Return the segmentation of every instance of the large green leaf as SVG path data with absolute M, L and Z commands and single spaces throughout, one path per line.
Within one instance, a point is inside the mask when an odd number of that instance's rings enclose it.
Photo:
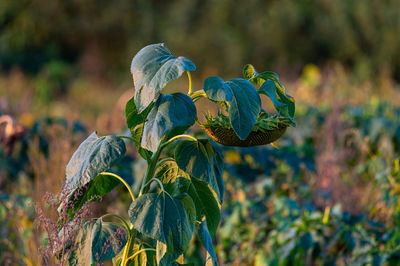
M 125 112 L 127 125 L 131 132 L 132 137 L 140 155 L 145 159 L 148 160 L 151 158 L 152 153 L 149 151 L 141 147 L 141 143 L 143 132 L 144 124 L 149 113 L 153 106 L 152 102 L 144 111 L 139 114 L 135 104 L 134 98 L 131 98 L 126 105 Z
M 155 44 L 149 45 L 141 49 L 135 56 L 132 61 L 131 68 L 131 72 L 133 77 L 135 88 L 135 102 L 139 112 L 140 113 L 155 99 L 167 83 L 181 76 L 184 71 L 194 71 L 196 68 L 194 64 L 188 59 L 184 57 L 180 57 L 176 58 L 163 43 Z
M 210 185 L 205 182 L 186 173 L 179 168 L 175 160 L 171 158 L 171 159 L 163 161 L 156 170 L 155 175 L 163 184 L 165 190 L 174 195 L 180 195 L 187 193 L 193 200 L 195 207 L 196 220 L 201 221 L 204 215 L 207 217 L 209 230 L 215 235 L 220 219 L 220 209 L 221 207 L 218 196 L 213 190 Z
M 173 158 L 169 158 L 163 160 L 158 166 L 155 172 L 154 177 L 160 180 L 163 184 L 165 190 L 172 195 L 180 195 L 187 192 L 191 183 L 190 179 L 190 175 L 181 170 L 178 166 Z
M 69 259 L 69 265 L 92 265 L 93 263 L 102 262 L 112 259 L 120 252 L 127 242 L 127 233 L 125 229 L 113 223 L 107 222 L 103 222 L 102 219 L 96 219 L 85 222 L 76 237 L 76 245 Z
M 67 211 L 73 216 L 73 210 L 76 211 L 82 208 L 86 203 L 95 201 L 103 196 L 108 193 L 121 182 L 115 178 L 108 175 L 104 175 L 100 174 L 83 187 L 78 189 L 74 190 L 69 197 L 71 200 L 70 204 L 74 207 L 72 211 L 72 208 Z
M 235 79 L 225 82 L 220 77 L 213 76 L 206 79 L 204 83 L 204 90 L 208 98 L 216 102 L 224 101 L 229 102 L 228 112 L 231 124 L 233 129 L 240 139 L 246 139 L 254 127 L 257 117 L 261 109 L 261 101 L 256 89 L 250 82 L 244 79 Z
M 194 207 L 186 208 L 184 207 L 191 202 L 183 198 L 189 196 L 174 197 L 165 192 L 159 193 L 151 193 L 145 194 L 135 200 L 131 205 L 128 212 L 129 214 L 130 220 L 137 231 L 148 237 L 152 238 L 165 244 L 167 249 L 164 254 L 168 254 L 168 257 L 174 257 L 175 259 L 186 250 L 192 237 L 194 228 L 194 224 L 191 217 L 194 215 L 193 211 Z
M 193 125 L 196 119 L 196 108 L 191 98 L 183 93 L 172 93 L 174 94 L 163 95 L 161 94 L 155 103 L 147 118 L 144 127 L 141 146 L 146 149 L 155 152 L 161 140 L 169 138 L 182 133 L 192 125 Z
M 218 262 L 214 248 L 211 236 L 207 228 L 207 224 L 205 219 L 198 226 L 198 235 L 203 245 L 206 249 L 207 251 L 206 266 L 217 266 Z
M 98 137 L 95 131 L 78 147 L 66 167 L 66 182 L 65 193 L 69 193 L 66 200 L 69 201 L 68 208 L 74 207 L 75 210 L 79 209 L 87 200 L 95 200 L 112 190 L 118 183 L 110 180 L 106 180 L 107 178 L 114 179 L 113 177 L 99 175 L 99 173 L 107 170 L 120 159 L 124 156 L 126 149 L 124 141 L 115 136 L 106 136 Z M 67 203 L 64 201 L 60 207 Z
M 249 64 L 244 67 L 244 77 L 253 83 L 260 86 L 259 93 L 266 95 L 270 98 L 276 109 L 281 116 L 287 117 L 291 119 L 294 124 L 293 119 L 295 111 L 295 102 L 293 97 L 285 93 L 285 89 L 283 85 L 279 80 L 279 78 L 277 74 L 273 72 L 268 72 L 258 73 L 252 65 Z
M 182 140 L 177 146 L 174 153 L 175 160 L 180 169 L 181 169 L 190 175 L 203 181 L 210 185 L 213 190 L 218 196 L 219 202 L 222 203 L 224 191 L 223 178 L 222 174 L 223 164 L 222 156 L 212 145 L 208 140 L 204 139 L 202 140 Z

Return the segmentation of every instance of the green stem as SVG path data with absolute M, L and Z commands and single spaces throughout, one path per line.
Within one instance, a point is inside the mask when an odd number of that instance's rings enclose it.
M 165 146 L 171 143 L 177 139 L 180 138 L 187 138 L 193 140 L 193 141 L 197 141 L 197 139 L 192 136 L 184 134 L 182 135 L 178 135 L 170 139 L 165 143 L 163 145 Z
M 101 219 L 112 218 L 116 218 L 120 220 L 123 224 L 126 229 L 127 229 L 129 236 L 131 235 L 131 231 L 129 226 L 125 220 L 125 219 L 118 215 L 114 214 L 108 214 L 104 215 L 100 217 Z
M 188 78 L 189 84 L 188 95 L 192 94 L 192 83 L 191 76 L 189 71 L 186 71 Z
M 117 136 L 120 138 L 127 139 L 132 141 L 135 142 L 135 141 L 132 137 L 126 136 Z
M 156 169 L 162 164 L 167 161 L 174 161 L 174 159 L 170 157 L 165 157 L 167 158 L 164 158 L 158 161 L 156 167 Z
M 201 98 L 202 97 L 207 97 L 206 92 L 205 94 L 204 90 L 199 90 L 190 94 L 189 95 L 192 99 L 194 102 Z
M 132 235 L 130 235 L 124 249 L 123 255 L 121 263 L 121 266 L 126 266 L 128 261 L 128 257 L 131 243 L 132 243 L 132 239 L 134 239 L 134 236 Z
M 147 168 L 145 176 L 143 179 L 140 192 L 139 195 L 140 196 L 148 191 L 148 188 L 146 188 L 146 184 L 153 178 L 156 168 L 157 163 L 162 151 L 165 146 L 164 144 L 160 143 L 158 147 L 156 152 L 154 153 L 150 159 L 149 164 Z
M 142 249 L 138 251 L 128 258 L 127 259 L 127 260 L 131 260 L 132 259 L 138 255 L 143 252 L 149 251 L 153 251 L 156 252 L 156 249 L 152 248 L 144 248 L 146 249 Z
M 99 174 L 112 176 L 116 178 L 123 183 L 128 190 L 132 199 L 133 202 L 135 199 L 134 195 L 131 189 L 124 179 L 123 179 L 119 176 L 113 173 L 107 172 L 102 172 Z
M 163 185 L 159 179 L 155 178 L 151 178 L 149 182 L 147 184 L 146 183 L 144 187 L 147 188 L 153 181 L 157 182 L 160 187 L 160 188 L 163 192 L 165 191 Z

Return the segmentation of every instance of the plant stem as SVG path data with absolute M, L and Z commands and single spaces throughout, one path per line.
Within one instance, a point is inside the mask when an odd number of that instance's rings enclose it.
M 207 97 L 206 92 L 205 94 L 204 90 L 199 90 L 195 92 L 194 92 L 188 95 L 192 98 L 192 100 L 195 102 L 202 97 Z
M 192 136 L 184 134 L 182 135 L 178 135 L 170 139 L 164 144 L 165 146 L 169 144 L 179 138 L 186 138 L 190 139 L 194 141 L 197 141 L 197 139 Z
M 192 94 L 192 84 L 191 75 L 189 71 L 186 71 L 188 78 L 189 84 L 188 95 Z
M 144 248 L 146 249 L 142 249 L 138 251 L 128 258 L 127 260 L 131 260 L 132 259 L 141 253 L 147 251 L 152 251 L 156 252 L 156 249 L 150 248 Z
M 121 136 L 123 135 L 117 137 L 121 138 L 126 139 L 133 141 L 134 143 L 135 141 L 132 137 L 126 136 Z
M 135 197 L 131 189 L 124 179 L 123 179 L 119 176 L 113 173 L 107 172 L 102 172 L 99 174 L 112 176 L 116 178 L 123 183 L 129 192 L 132 200 L 133 202 L 135 199 Z
M 121 266 L 126 266 L 128 261 L 128 257 L 131 243 L 132 243 L 134 238 L 136 238 L 131 234 L 130 234 L 127 242 L 124 249 L 123 256 L 121 263 Z
M 104 215 L 100 217 L 101 219 L 112 218 L 116 218 L 120 220 L 123 224 L 127 230 L 128 231 L 128 235 L 131 236 L 131 231 L 129 226 L 125 220 L 125 219 L 118 215 L 114 214 L 108 214 Z
M 153 178 L 156 168 L 157 163 L 162 151 L 165 146 L 163 143 L 160 143 L 157 149 L 157 151 L 153 154 L 151 158 L 148 166 L 146 172 L 145 176 L 142 181 L 141 188 L 139 195 L 140 196 L 148 191 L 148 188 L 146 188 L 146 184 Z
M 163 192 L 165 191 L 162 183 L 159 179 L 155 178 L 151 178 L 149 182 L 146 183 L 144 187 L 146 188 L 147 187 L 154 181 L 157 182 L 160 187 L 160 188 Z

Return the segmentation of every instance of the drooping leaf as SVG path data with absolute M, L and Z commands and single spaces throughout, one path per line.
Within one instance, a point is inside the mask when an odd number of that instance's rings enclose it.
M 221 215 L 221 205 L 218 200 L 218 196 L 210 186 L 210 185 L 203 181 L 194 177 L 190 177 L 192 182 L 187 193 L 188 193 L 193 200 L 195 204 L 196 208 L 196 215 L 197 221 L 201 221 L 203 215 L 205 215 L 207 220 L 207 226 L 210 233 L 215 236 L 220 221 Z
M 159 179 L 164 184 L 164 189 L 172 195 L 180 195 L 187 193 L 193 201 L 195 208 L 195 220 L 201 221 L 204 214 L 210 222 L 208 223 L 209 229 L 214 236 L 220 220 L 220 209 L 221 207 L 218 196 L 213 190 L 210 185 L 205 182 L 186 173 L 179 168 L 174 159 L 172 159 L 163 161 L 158 167 L 155 173 L 155 177 Z
M 244 67 L 244 77 L 251 82 L 260 86 L 259 93 L 266 95 L 270 98 L 276 109 L 280 115 L 290 118 L 294 125 L 293 119 L 295 111 L 295 102 L 293 97 L 285 93 L 285 88 L 281 82 L 279 81 L 279 77 L 276 73 L 267 71 L 268 72 L 258 73 L 252 65 L 249 64 Z
M 156 254 L 157 263 L 160 265 L 170 266 L 171 265 L 180 265 L 176 261 L 183 253 L 178 250 L 171 244 L 165 244 L 161 241 L 157 241 Z M 174 198 L 179 200 L 188 215 L 188 219 L 192 225 L 194 225 L 196 212 L 193 201 L 188 195 L 184 194 Z
M 195 123 L 196 115 L 196 108 L 191 98 L 183 93 L 173 93 L 175 94 L 160 95 L 149 114 L 147 117 L 147 122 L 145 122 L 141 146 L 146 149 L 155 152 L 160 141 L 182 133 Z
M 283 116 L 284 117 L 288 117 L 294 124 L 293 119 L 295 111 L 295 107 L 294 98 L 291 96 L 285 93 L 281 88 L 282 88 L 281 83 L 277 83 L 273 81 L 269 80 L 268 80 L 263 83 L 259 89 L 259 93 L 267 95 L 271 100 L 279 114 Z
M 203 181 L 210 185 L 213 190 L 218 196 L 219 202 L 222 203 L 224 191 L 223 179 L 222 175 L 223 163 L 222 155 L 216 150 L 207 139 L 194 141 L 192 140 L 184 140 L 179 143 L 176 148 L 174 154 L 176 162 L 180 169 L 181 169 L 190 175 Z
M 93 263 L 102 262 L 112 259 L 120 252 L 127 242 L 127 233 L 125 229 L 113 223 L 107 222 L 103 222 L 102 219 L 95 219 L 87 222 L 83 225 L 76 237 L 76 246 L 71 255 L 69 262 L 70 265 L 92 265 Z
M 147 117 L 153 106 L 152 102 L 144 111 L 139 114 L 135 104 L 134 98 L 132 98 L 126 103 L 125 113 L 126 117 L 127 125 L 131 132 L 131 135 L 137 148 L 139 153 L 144 159 L 149 160 L 152 154 L 151 152 L 141 147 L 141 143 L 143 132 L 145 122 Z
M 207 224 L 205 219 L 198 226 L 198 235 L 203 245 L 207 251 L 206 266 L 217 266 L 218 262 L 214 248 L 211 236 L 207 228 Z
M 206 79 L 204 83 L 204 90 L 208 98 L 216 102 L 224 101 L 229 102 L 228 112 L 232 127 L 236 134 L 241 140 L 246 139 L 252 130 L 256 121 L 256 119 L 261 109 L 261 101 L 256 89 L 250 82 L 244 79 L 235 79 L 225 82 L 220 77 L 213 76 Z
M 139 114 L 158 96 L 161 91 L 167 84 L 169 82 L 181 76 L 184 71 L 194 71 L 196 68 L 194 64 L 188 59 L 184 57 L 180 57 L 176 58 L 163 43 L 155 44 L 149 45 L 141 49 L 135 56 L 132 61 L 131 68 L 131 72 L 133 77 L 135 88 L 135 101 Z
M 158 193 L 151 193 L 145 194 L 135 200 L 131 205 L 129 209 L 129 214 L 130 220 L 137 231 L 148 237 L 152 238 L 165 244 L 168 247 L 166 253 L 176 258 L 186 250 L 192 237 L 194 226 L 181 202 L 181 198 L 173 197 L 166 192 Z M 186 200 L 184 204 L 188 204 Z
M 77 211 L 85 202 L 85 200 L 95 200 L 112 190 L 118 183 L 110 180 L 105 180 L 108 178 L 113 179 L 115 178 L 109 176 L 105 177 L 98 174 L 107 170 L 120 159 L 124 156 L 126 149 L 124 141 L 116 136 L 106 136 L 98 137 L 95 131 L 78 147 L 66 167 L 66 186 L 65 191 L 70 194 L 65 199 L 71 202 L 68 207 L 73 207 Z M 75 193 L 78 189 L 80 193 Z M 64 205 L 65 201 L 61 204 Z

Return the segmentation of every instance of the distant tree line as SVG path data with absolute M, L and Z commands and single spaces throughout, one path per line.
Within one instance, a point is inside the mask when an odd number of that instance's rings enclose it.
M 164 42 L 173 50 L 193 59 L 199 65 L 223 69 L 224 74 L 236 75 L 244 64 L 250 62 L 262 69 L 270 69 L 274 67 L 284 67 L 292 69 L 300 69 L 306 63 L 324 65 L 333 61 L 339 61 L 359 72 L 367 78 L 383 71 L 387 71 L 400 81 L 400 6 L 397 0 L 360 0 L 356 1 L 340 0 L 274 0 L 270 1 L 252 0 L 245 1 L 233 0 L 173 0 L 169 1 L 153 0 L 18 0 L 2 0 L 0 4 L 0 59 L 1 69 L 6 70 L 16 65 L 31 73 L 35 73 L 47 62 L 55 59 L 74 63 L 86 53 L 99 57 L 107 70 L 111 72 L 126 68 L 132 57 L 140 48 L 149 43 Z

